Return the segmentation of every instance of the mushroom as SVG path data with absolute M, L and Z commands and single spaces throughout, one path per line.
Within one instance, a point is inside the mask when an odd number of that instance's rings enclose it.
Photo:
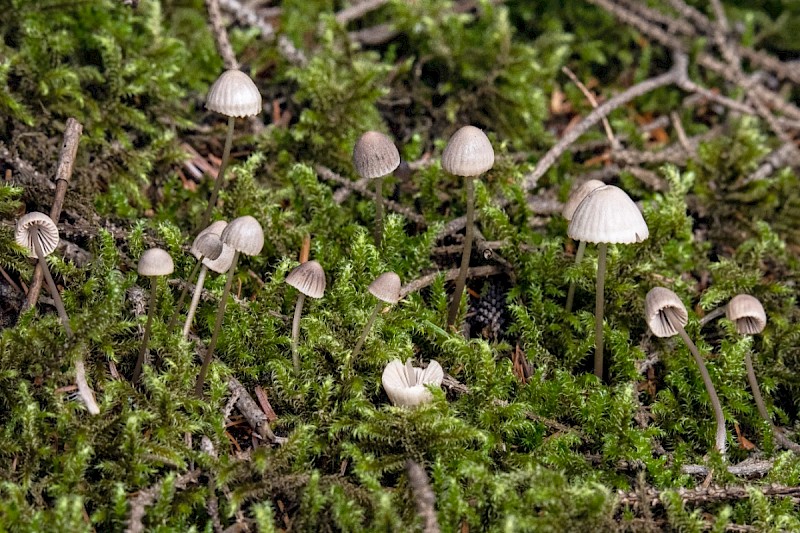
M 479 129 L 473 126 L 464 126 L 454 133 L 443 151 L 441 163 L 444 170 L 453 175 L 464 177 L 467 201 L 466 228 L 462 258 L 451 305 L 449 309 L 447 321 L 448 326 L 453 326 L 460 307 L 461 299 L 465 287 L 474 233 L 474 178 L 491 169 L 494 162 L 494 151 L 486 135 Z
M 148 346 L 157 299 L 157 277 L 168 275 L 174 272 L 174 263 L 169 253 L 162 249 L 158 248 L 152 248 L 145 251 L 140 258 L 137 268 L 138 275 L 152 278 L 150 281 L 151 292 L 147 320 L 142 342 L 132 377 L 132 381 L 135 385 L 138 381 L 143 367 Z
M 224 180 L 224 176 L 229 160 L 235 124 L 235 118 L 259 115 L 262 109 L 261 95 L 257 87 L 248 75 L 236 69 L 226 71 L 217 79 L 209 90 L 205 108 L 229 117 L 227 134 L 220 166 L 208 205 L 201 219 L 200 227 L 206 226 L 217 201 L 218 195 Z
M 393 272 L 383 273 L 369 285 L 368 290 L 378 301 L 374 308 L 352 353 L 351 359 L 354 359 L 359 354 L 365 340 L 378 314 L 385 304 L 394 305 L 400 300 L 401 281 L 399 276 Z
M 579 186 L 571 195 L 565 205 L 562 211 L 562 215 L 567 221 L 571 221 L 575 211 L 586 196 L 596 189 L 605 185 L 603 182 L 595 179 L 590 179 Z M 568 314 L 571 311 L 574 299 L 575 287 L 575 282 L 571 281 L 569 286 L 565 308 Z M 579 242 L 574 261 L 577 266 L 582 260 L 585 252 L 586 242 L 581 240 Z
M 221 231 L 221 241 L 234 251 L 228 271 L 225 285 L 216 316 L 215 324 L 211 339 L 208 346 L 196 384 L 195 392 L 198 397 L 202 396 L 203 387 L 206 374 L 215 349 L 234 275 L 240 253 L 251 256 L 258 255 L 263 247 L 264 241 L 264 234 L 261 225 L 254 217 L 247 215 L 234 219 Z
M 404 365 L 400 360 L 396 359 L 389 362 L 382 373 L 382 384 L 392 404 L 396 406 L 413 407 L 431 401 L 433 397 L 427 385 L 441 386 L 444 374 L 442 368 L 437 361 L 431 360 L 425 369 L 413 367 L 410 358 Z
M 653 334 L 661 338 L 671 337 L 676 334 L 680 335 L 694 357 L 697 364 L 712 405 L 716 422 L 715 447 L 723 456 L 726 451 L 726 437 L 725 422 L 721 404 L 702 357 L 698 349 L 688 336 L 684 328 L 688 321 L 688 312 L 679 297 L 671 290 L 661 287 L 655 287 L 647 293 L 645 303 L 645 317 L 648 325 Z
M 317 299 L 322 297 L 326 286 L 325 273 L 320 264 L 316 260 L 311 260 L 300 264 L 287 275 L 285 282 L 299 291 L 296 304 L 292 327 L 292 360 L 295 373 L 299 374 L 300 369 L 299 362 L 298 345 L 300 320 L 305 299 L 306 296 Z
M 383 195 L 382 190 L 383 178 L 393 172 L 400 165 L 400 158 L 398 150 L 392 141 L 382 133 L 374 131 L 368 131 L 361 136 L 356 143 L 353 152 L 353 164 L 360 177 L 374 180 L 376 189 L 375 194 L 376 206 L 374 236 L 376 246 L 380 246 L 383 232 Z
M 637 206 L 625 192 L 615 186 L 603 185 L 590 192 L 579 204 L 572 215 L 568 228 L 568 236 L 573 239 L 598 244 L 598 258 L 596 292 L 595 325 L 595 344 L 594 373 L 599 379 L 603 377 L 603 325 L 604 287 L 607 249 L 608 243 L 638 243 L 648 238 L 649 230 Z

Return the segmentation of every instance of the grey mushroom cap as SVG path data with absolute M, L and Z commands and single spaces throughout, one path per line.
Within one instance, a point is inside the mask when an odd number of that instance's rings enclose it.
M 491 169 L 494 163 L 494 152 L 488 137 L 479 129 L 473 126 L 464 126 L 454 133 L 449 140 L 443 152 L 441 162 L 443 169 L 452 175 L 467 177 L 477 176 Z
M 258 255 L 263 247 L 264 241 L 264 235 L 263 230 L 259 222 L 252 216 L 248 215 L 234 219 L 230 222 L 221 233 L 221 238 L 222 242 L 235 250 L 250 256 Z
M 173 273 L 174 269 L 174 263 L 169 253 L 162 249 L 158 248 L 152 248 L 145 251 L 140 258 L 137 268 L 138 274 L 144 276 L 163 276 Z
M 200 232 L 200 235 L 208 233 L 219 236 L 221 235 L 223 230 L 227 227 L 228 222 L 224 220 L 218 220 L 213 222 L 206 228 Z
M 319 262 L 312 260 L 301 264 L 292 270 L 285 279 L 286 283 L 295 288 L 303 294 L 312 298 L 322 298 L 326 285 L 325 273 Z
M 605 185 L 590 192 L 577 207 L 568 226 L 568 236 L 573 239 L 593 243 L 620 243 L 625 244 L 642 242 L 649 237 L 649 230 L 640 210 L 629 196 L 623 190 L 611 185 Z
M 243 117 L 257 115 L 262 111 L 262 99 L 258 89 L 250 77 L 242 71 L 232 69 L 224 72 L 214 83 L 209 90 L 206 102 L 206 108 L 229 117 Z
M 209 269 L 217 273 L 225 273 L 230 269 L 233 259 L 235 253 L 234 249 L 222 243 L 222 247 L 220 255 L 215 259 L 211 259 L 207 257 L 203 258 L 202 263 L 204 265 Z
M 400 165 L 400 155 L 394 143 L 384 134 L 374 131 L 368 131 L 361 136 L 356 143 L 353 152 L 353 164 L 360 177 L 370 179 L 382 177 L 390 174 Z
M 378 299 L 389 304 L 396 304 L 400 299 L 400 292 L 402 284 L 399 275 L 393 272 L 387 272 L 382 274 L 371 283 L 368 288 L 369 292 Z
M 28 250 L 28 256 L 33 258 L 37 257 L 34 245 L 34 238 L 38 243 L 44 257 L 54 251 L 58 245 L 60 239 L 57 226 L 53 220 L 46 214 L 39 212 L 31 212 L 24 215 L 18 219 L 15 230 L 15 242 Z
M 649 329 L 658 337 L 670 337 L 677 334 L 678 330 L 675 326 L 675 320 L 682 328 L 688 323 L 688 313 L 683 303 L 677 295 L 671 290 L 661 287 L 655 287 L 647 293 L 645 303 L 645 316 Z
M 583 200 L 592 192 L 596 189 L 605 185 L 602 181 L 594 179 L 590 179 L 581 184 L 570 196 L 565 205 L 562 211 L 563 217 L 569 222 L 572 218 L 575 211 Z
M 199 260 L 201 257 L 213 260 L 218 258 L 222 252 L 223 246 L 219 236 L 212 233 L 207 233 L 201 232 L 195 239 L 189 252 Z
M 750 295 L 740 294 L 731 299 L 726 308 L 726 317 L 734 323 L 738 332 L 743 335 L 752 335 L 761 333 L 766 326 L 767 320 L 766 314 L 762 304 L 758 299 Z

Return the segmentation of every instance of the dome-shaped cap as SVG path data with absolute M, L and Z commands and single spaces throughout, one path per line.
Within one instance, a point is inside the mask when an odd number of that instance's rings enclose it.
M 594 179 L 590 179 L 581 184 L 570 196 L 563 209 L 562 212 L 563 217 L 568 221 L 572 219 L 575 211 L 582 201 L 592 192 L 596 189 L 605 185 L 602 181 Z
M 371 179 L 385 176 L 393 172 L 400 165 L 400 155 L 394 143 L 382 133 L 374 131 L 368 131 L 361 136 L 356 143 L 353 152 L 353 163 L 357 173 L 363 178 Z
M 152 248 L 145 251 L 140 258 L 137 268 L 138 274 L 144 276 L 161 276 L 173 273 L 174 269 L 174 263 L 169 253 L 162 249 L 158 248 Z
M 206 102 L 206 109 L 231 117 L 243 117 L 257 115 L 262 111 L 262 100 L 259 90 L 248 75 L 239 70 L 233 69 L 225 72 L 216 80 L 209 90 Z
M 37 257 L 34 245 L 35 238 L 44 256 L 48 255 L 54 251 L 58 245 L 59 241 L 59 233 L 56 224 L 50 217 L 43 213 L 39 212 L 31 212 L 24 215 L 18 219 L 15 230 L 15 240 L 18 245 L 25 247 L 28 251 L 28 257 Z
M 441 163 L 444 170 L 454 175 L 468 177 L 480 175 L 493 167 L 494 161 L 494 151 L 486 135 L 479 129 L 473 126 L 464 126 L 454 133 L 443 151 Z
M 734 323 L 738 332 L 743 335 L 752 335 L 760 333 L 764 330 L 767 320 L 766 314 L 762 304 L 758 299 L 750 295 L 740 294 L 731 299 L 726 308 L 726 317 Z
M 394 304 L 398 302 L 400 298 L 401 282 L 400 278 L 395 272 L 387 272 L 382 274 L 371 283 L 368 288 L 369 292 L 378 299 L 389 304 Z
M 671 337 L 678 333 L 676 326 L 676 321 L 682 328 L 688 323 L 688 313 L 683 303 L 677 295 L 671 290 L 661 287 L 655 287 L 647 293 L 645 303 L 645 316 L 649 329 L 658 337 Z
M 319 262 L 312 260 L 301 264 L 292 270 L 285 279 L 286 283 L 295 288 L 305 295 L 314 298 L 322 298 L 326 285 L 325 273 Z
M 222 251 L 223 245 L 220 239 L 220 236 L 209 232 L 210 233 L 201 232 L 195 239 L 191 248 L 190 251 L 198 260 L 202 257 L 212 259 L 217 259 Z
M 211 259 L 207 257 L 203 257 L 202 264 L 204 265 L 209 269 L 217 273 L 224 273 L 229 270 L 233 261 L 235 250 L 229 246 L 222 244 L 221 254 L 215 259 Z
M 609 185 L 604 185 L 589 193 L 579 205 L 574 212 L 568 227 L 568 236 L 573 239 L 593 243 L 638 243 L 648 238 L 649 234 L 648 228 L 639 209 L 630 197 L 622 190 L 617 187 Z
M 235 250 L 250 256 L 258 255 L 263 247 L 264 241 L 264 235 L 263 230 L 259 222 L 252 216 L 247 215 L 232 220 L 224 229 L 221 234 L 221 241 Z
M 432 395 L 425 385 L 440 386 L 444 375 L 442 368 L 437 361 L 431 360 L 425 369 L 413 367 L 411 359 L 404 364 L 399 360 L 395 359 L 386 366 L 382 376 L 382 384 L 392 404 L 398 406 L 413 407 L 432 400 Z

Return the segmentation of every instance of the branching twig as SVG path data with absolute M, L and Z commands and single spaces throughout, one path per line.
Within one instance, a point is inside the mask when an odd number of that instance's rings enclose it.
M 145 527 L 143 521 L 146 512 L 146 508 L 153 504 L 161 491 L 164 481 L 162 480 L 148 488 L 140 491 L 135 497 L 130 500 L 130 511 L 126 526 L 125 533 L 141 533 L 145 531 Z M 201 474 L 200 470 L 195 469 L 187 472 L 177 477 L 174 482 L 174 486 L 175 490 L 182 490 L 191 484 L 195 483 Z
M 227 31 L 223 22 L 220 10 L 219 0 L 205 0 L 205 2 L 209 17 L 209 21 L 217 50 L 222 59 L 226 69 L 239 69 L 239 64 L 229 40 Z
M 263 412 L 244 387 L 236 378 L 230 377 L 228 381 L 228 386 L 232 393 L 237 395 L 236 405 L 239 410 L 259 437 L 263 440 L 278 444 L 283 444 L 286 440 L 285 438 L 276 436 L 271 429 L 266 414 Z
M 400 292 L 401 298 L 406 296 L 411 293 L 418 291 L 432 284 L 440 275 L 444 275 L 445 281 L 454 281 L 457 277 L 460 270 L 456 268 L 450 270 L 428 274 L 412 281 L 402 287 Z M 482 266 L 469 268 L 467 276 L 469 279 L 473 278 L 486 277 L 499 274 L 506 270 L 496 265 L 486 265 Z
M 414 497 L 417 513 L 422 519 L 424 533 L 437 533 L 440 531 L 435 508 L 435 495 L 430 485 L 427 475 L 422 467 L 417 463 L 409 459 L 406 463 L 406 467 L 410 486 Z
M 562 70 L 579 89 L 582 92 L 593 108 L 597 108 L 599 104 L 596 98 L 568 67 L 564 66 Z M 606 135 L 613 150 L 618 149 L 621 145 L 614 135 L 607 117 L 602 117 L 602 122 Z
M 295 66 L 302 66 L 306 65 L 308 60 L 303 52 L 295 47 L 293 43 L 284 35 L 277 35 L 273 26 L 261 17 L 250 7 L 238 0 L 218 0 L 221 8 L 229 12 L 236 18 L 239 23 L 256 28 L 260 31 L 262 39 L 269 42 L 277 38 L 278 50 L 284 58 L 291 64 Z
M 675 491 L 685 503 L 694 504 L 701 504 L 715 502 L 740 500 L 749 498 L 748 486 L 732 486 L 726 487 L 712 486 L 707 488 L 699 487 L 690 489 L 680 488 Z M 618 503 L 623 506 L 637 506 L 646 503 L 653 507 L 664 506 L 663 495 L 667 492 L 650 487 L 645 490 L 647 501 L 643 502 L 640 495 L 636 492 L 618 492 Z M 761 487 L 761 492 L 766 496 L 800 496 L 800 487 L 771 484 Z
M 378 9 L 389 2 L 387 0 L 363 0 L 338 12 L 335 17 L 338 23 L 344 26 L 351 22 L 360 18 L 369 13 Z

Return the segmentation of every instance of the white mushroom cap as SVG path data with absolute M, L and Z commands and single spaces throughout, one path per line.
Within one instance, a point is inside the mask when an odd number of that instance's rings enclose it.
M 454 133 L 449 140 L 443 152 L 441 162 L 443 169 L 453 175 L 468 177 L 477 176 L 492 168 L 494 161 L 494 151 L 488 138 L 481 130 L 473 126 L 464 126 Z
M 369 292 L 378 299 L 389 304 L 394 304 L 398 302 L 400 298 L 400 292 L 402 284 L 399 276 L 393 272 L 387 272 L 382 274 L 371 283 L 368 288 Z
M 206 102 L 206 108 L 229 117 L 246 117 L 260 114 L 262 110 L 262 100 L 259 90 L 248 75 L 239 70 L 233 69 L 224 72 L 214 83 L 209 90 Z
M 217 259 L 222 252 L 223 246 L 219 236 L 209 232 L 201 232 L 195 239 L 189 252 L 198 259 L 202 257 L 212 259 Z
M 15 242 L 29 250 L 29 257 L 37 257 L 34 246 L 34 239 L 35 237 L 44 256 L 48 255 L 54 251 L 58 245 L 59 241 L 59 233 L 56 224 L 50 217 L 43 213 L 39 212 L 30 212 L 18 219 L 15 231 Z
M 766 314 L 762 304 L 758 299 L 750 295 L 740 294 L 731 299 L 726 308 L 726 317 L 734 323 L 738 332 L 743 335 L 752 335 L 760 333 L 764 330 L 767 320 Z
M 137 268 L 138 274 L 144 276 L 163 276 L 173 273 L 174 269 L 174 263 L 169 253 L 162 249 L 158 248 L 152 248 L 145 251 L 140 258 Z
M 576 190 L 572 192 L 562 211 L 562 216 L 569 222 L 572 218 L 575 211 L 582 201 L 594 190 L 605 185 L 602 181 L 594 179 L 590 179 L 581 184 Z
M 593 243 L 636 243 L 641 242 L 648 238 L 649 232 L 648 228 L 639 209 L 630 197 L 622 190 L 617 187 L 609 185 L 604 185 L 589 193 L 578 206 L 572 216 L 568 229 L 568 236 L 575 240 Z
M 299 291 L 303 294 L 312 298 L 322 298 L 326 285 L 325 273 L 319 262 L 312 260 L 301 264 L 292 270 L 286 277 L 285 282 Z
M 363 178 L 373 179 L 385 176 L 393 172 L 400 165 L 400 155 L 394 143 L 382 133 L 374 131 L 368 131 L 361 136 L 356 143 L 353 152 L 353 164 L 358 174 Z
M 678 331 L 675 325 L 675 320 L 682 328 L 688 323 L 688 313 L 683 303 L 677 295 L 671 290 L 661 287 L 655 287 L 647 293 L 645 303 L 645 316 L 649 329 L 658 337 L 670 337 L 676 335 Z
M 208 257 L 203 257 L 202 264 L 204 265 L 209 269 L 217 273 L 225 273 L 230 269 L 233 259 L 235 253 L 234 249 L 222 243 L 222 249 L 220 255 L 215 259 L 211 259 Z
M 259 222 L 252 216 L 247 215 L 233 220 L 224 228 L 221 234 L 221 238 L 222 242 L 235 250 L 250 256 L 258 255 L 263 247 L 264 241 L 264 235 L 263 230 Z
M 431 360 L 425 370 L 413 367 L 410 359 L 404 364 L 399 360 L 395 359 L 386 366 L 382 375 L 382 384 L 392 404 L 398 406 L 412 407 L 432 401 L 432 395 L 425 385 L 431 385 L 440 386 L 443 379 L 443 370 L 437 361 Z

